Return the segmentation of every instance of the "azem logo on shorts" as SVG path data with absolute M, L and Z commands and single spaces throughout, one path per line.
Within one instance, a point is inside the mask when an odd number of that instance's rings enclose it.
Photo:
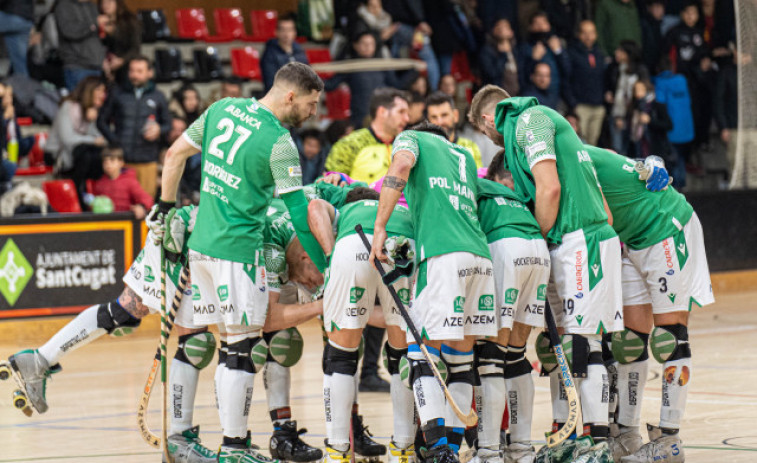
M 455 313 L 464 313 L 465 297 L 461 296 L 459 296 L 454 299 L 453 309 Z
M 409 304 L 410 300 L 410 293 L 409 289 L 405 288 L 401 288 L 398 292 L 398 296 L 402 303 L 406 305 Z
M 362 297 L 365 291 L 365 288 L 357 287 L 352 287 L 350 290 L 350 303 L 355 303 L 359 301 Z
M 479 311 L 494 311 L 494 295 L 483 295 L 479 297 L 478 308 Z
M 537 291 L 537 300 L 541 301 L 545 301 L 546 299 L 546 291 L 547 285 L 543 284 L 538 286 Z
M 146 282 L 150 282 L 150 283 L 155 281 L 155 276 L 153 272 L 151 267 L 146 265 L 144 268 L 145 270 L 145 276 L 144 278 Z
M 13 306 L 25 288 L 33 273 L 33 269 L 18 247 L 12 239 L 8 239 L 0 252 L 0 291 L 10 305 Z
M 198 286 L 192 283 L 191 287 L 192 294 L 192 298 L 194 301 L 198 301 L 202 298 L 201 297 L 200 291 Z
M 217 294 L 221 302 L 223 302 L 227 300 L 229 295 L 228 287 L 227 285 L 223 285 L 217 288 Z
M 517 301 L 518 293 L 519 295 L 519 290 L 514 288 L 509 288 L 505 293 L 505 303 L 508 304 L 513 304 Z

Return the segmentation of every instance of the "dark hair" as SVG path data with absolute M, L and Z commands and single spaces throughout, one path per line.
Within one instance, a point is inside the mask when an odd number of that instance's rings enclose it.
M 537 10 L 529 16 L 528 21 L 528 25 L 531 26 L 536 18 L 541 17 L 546 18 L 548 22 L 549 21 L 549 17 L 547 13 L 545 11 L 541 10 Z
M 440 91 L 436 91 L 427 97 L 426 102 L 427 107 L 430 106 L 436 106 L 448 103 L 453 110 L 456 107 L 453 98 L 449 95 L 445 93 Z
M 289 21 L 294 22 L 296 27 L 297 17 L 297 16 L 295 12 L 290 12 L 285 14 L 278 17 L 277 25 L 283 21 Z
M 240 86 L 243 84 L 243 80 L 240 78 L 236 76 L 230 76 L 222 79 L 221 83 L 223 84 Z
M 506 150 L 502 149 L 493 157 L 491 162 L 487 169 L 486 174 L 484 178 L 492 181 L 496 181 L 496 177 L 506 178 L 512 176 L 511 172 L 505 168 L 505 151 Z
M 129 9 L 124 0 L 116 0 L 116 21 L 131 21 L 136 20 L 136 15 Z M 98 0 L 98 9 L 102 12 L 102 6 L 103 0 Z
M 276 73 L 274 79 L 274 87 L 284 82 L 288 83 L 294 86 L 298 93 L 309 93 L 313 91 L 321 92 L 324 88 L 324 84 L 321 79 L 310 66 L 299 62 L 290 62 L 279 69 Z
M 325 134 L 328 141 L 332 145 L 345 135 L 347 128 L 352 127 L 354 128 L 352 122 L 348 119 L 334 120 L 325 130 Z
M 351 43 L 354 44 L 358 42 L 363 37 L 367 35 L 372 37 L 378 45 L 379 41 L 374 33 L 367 29 L 362 29 L 364 30 L 360 30 L 352 35 L 352 38 Z
M 345 200 L 345 204 L 347 204 L 363 200 L 379 200 L 380 196 L 378 192 L 371 188 L 363 187 L 356 187 L 347 193 Z
M 308 138 L 316 138 L 323 146 L 323 135 L 321 131 L 317 129 L 312 128 L 310 129 L 305 129 L 300 132 L 300 137 L 303 142 Z
M 111 158 L 115 158 L 124 159 L 124 152 L 122 148 L 115 146 L 110 146 L 103 148 L 101 155 L 102 159 Z
M 446 131 L 441 127 L 437 125 L 431 123 L 427 121 L 423 121 L 410 127 L 407 129 L 420 132 L 424 132 L 433 134 L 438 135 L 446 139 L 448 138 Z
M 139 61 L 147 63 L 148 69 L 152 69 L 153 67 L 152 63 L 148 57 L 144 55 L 139 54 L 131 57 L 128 64 L 127 69 L 130 67 L 131 63 Z
M 372 120 L 375 118 L 379 107 L 389 109 L 393 108 L 396 98 L 399 98 L 409 103 L 410 97 L 408 93 L 394 88 L 386 87 L 380 87 L 373 91 L 369 105 L 369 114 Z
M 413 77 L 409 81 L 405 89 L 405 90 L 409 91 L 413 91 L 412 86 L 420 79 L 425 81 L 426 87 L 426 94 L 428 94 L 430 88 L 430 84 L 428 79 L 426 75 L 421 74 L 417 71 L 413 70 L 414 71 L 409 71 Z
M 637 72 L 640 65 L 642 65 L 641 58 L 641 51 L 639 45 L 635 42 L 631 40 L 622 40 L 619 44 L 618 48 L 625 52 L 628 56 L 628 72 L 633 74 Z
M 416 92 L 410 92 L 409 104 L 413 104 L 422 103 L 425 105 L 426 101 L 425 99 L 420 93 Z
M 83 116 L 87 109 L 94 107 L 94 100 L 93 95 L 98 86 L 105 85 L 104 81 L 98 76 L 88 76 L 81 80 L 70 95 L 66 99 L 66 100 L 78 103 L 81 107 Z

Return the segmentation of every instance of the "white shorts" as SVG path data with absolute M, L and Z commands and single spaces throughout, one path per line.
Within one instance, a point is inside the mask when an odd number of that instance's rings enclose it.
M 268 299 L 264 265 L 262 259 L 256 259 L 259 265 L 255 265 L 229 261 L 207 256 L 195 251 L 189 250 L 189 263 L 192 280 L 192 298 L 195 324 L 202 326 L 215 324 L 224 325 L 229 331 L 236 330 L 252 331 L 262 328 L 265 323 L 267 313 Z
M 353 234 L 344 237 L 337 241 L 330 262 L 324 294 L 324 326 L 327 332 L 343 329 L 364 329 L 378 297 L 387 325 L 398 326 L 404 330 L 406 325 L 387 287 L 383 283 L 380 275 L 376 269 L 368 260 L 369 254 L 358 234 Z M 395 281 L 393 285 L 405 307 L 409 307 L 412 283 L 408 277 Z M 373 235 L 366 235 L 370 241 Z
M 625 249 L 623 255 L 622 279 L 623 283 L 623 305 L 633 305 L 652 304 L 654 314 L 659 314 L 680 311 L 690 311 L 694 305 L 701 307 L 715 302 L 707 262 L 701 225 L 697 216 L 693 214 L 680 233 L 647 248 L 639 250 Z
M 160 291 L 161 287 L 160 274 L 160 245 L 156 244 L 151 231 L 146 239 L 144 248 L 133 262 L 130 268 L 123 278 L 123 282 L 141 299 L 142 304 L 148 308 L 152 314 L 160 311 L 161 305 Z M 195 329 L 199 327 L 194 324 L 193 319 L 192 300 L 188 283 L 176 315 L 175 324 L 184 328 Z M 174 298 L 176 286 L 181 269 L 180 265 L 167 262 L 166 285 L 166 304 L 171 304 Z
M 497 335 L 497 324 L 495 307 L 493 270 L 492 263 L 489 259 L 466 252 L 454 252 L 428 258 L 421 263 L 418 273 L 415 291 L 415 300 L 409 313 L 420 335 L 430 340 L 461 340 L 466 336 L 484 337 Z M 408 341 L 414 341 L 408 332 Z
M 585 236 L 583 229 L 563 235 L 562 244 L 550 250 L 552 271 L 548 293 L 549 302 L 555 316 L 556 325 L 564 327 L 567 334 L 594 334 L 623 330 L 621 282 L 621 255 L 620 244 L 617 236 L 599 242 L 596 232 Z
M 512 328 L 514 321 L 533 326 L 544 327 L 544 312 L 546 297 L 546 290 L 550 273 L 550 256 L 544 239 L 526 239 L 513 237 L 501 239 L 489 244 L 494 274 L 498 329 Z

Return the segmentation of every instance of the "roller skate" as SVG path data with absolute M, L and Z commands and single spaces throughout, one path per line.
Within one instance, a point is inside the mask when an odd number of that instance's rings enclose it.
M 677 433 L 664 433 L 660 427 L 656 426 L 647 425 L 650 441 L 633 454 L 621 458 L 620 462 L 625 463 L 645 463 L 649 462 L 660 463 L 684 463 L 684 451 L 681 439 Z
M 323 452 L 319 449 L 311 446 L 300 439 L 300 435 L 307 433 L 306 429 L 297 429 L 296 421 L 288 420 L 275 429 L 269 444 L 270 453 L 273 458 L 294 462 L 308 462 L 320 460 L 323 456 Z
M 389 457 L 388 459 L 389 463 L 415 463 L 416 460 L 415 455 L 415 447 L 412 445 L 404 449 L 397 447 L 393 440 L 389 446 Z
M 448 445 L 440 445 L 427 449 L 421 449 L 422 463 L 459 463 L 458 457 Z
M 494 449 L 483 447 L 476 450 L 475 454 L 470 461 L 472 463 L 504 463 L 502 452 L 498 448 Z
M 363 426 L 363 417 L 360 415 L 352 415 L 353 441 L 357 462 L 378 462 L 380 456 L 385 455 L 387 451 L 386 446 L 378 443 L 372 439 L 372 435 L 368 430 L 367 426 Z
M 23 350 L 9 357 L 8 361 L 0 363 L 0 380 L 7 380 L 12 377 L 15 381 L 18 388 L 13 391 L 12 399 L 14 407 L 20 410 L 27 416 L 31 416 L 34 410 L 41 414 L 47 411 L 48 407 L 45 396 L 47 378 L 52 374 L 61 370 L 60 366 L 56 364 L 51 368 L 46 360 L 35 350 Z
M 534 447 L 525 442 L 516 442 L 512 443 L 504 449 L 504 463 L 533 463 L 536 455 Z
M 607 442 L 613 455 L 613 459 L 616 463 L 620 462 L 622 457 L 634 454 L 642 447 L 643 443 L 642 437 L 640 435 L 637 427 L 631 428 L 624 428 L 622 432 L 616 425 L 611 425 L 610 428 L 611 432 Z
M 326 450 L 322 458 L 321 463 L 351 463 L 351 458 L 349 448 L 343 451 L 333 447 L 329 444 L 327 439 L 324 441 Z
M 178 434 L 169 435 L 167 439 L 168 450 L 173 459 L 174 463 L 213 463 L 218 461 L 218 455 L 213 451 L 201 445 L 199 437 L 199 425 Z M 162 463 L 166 463 L 165 456 Z

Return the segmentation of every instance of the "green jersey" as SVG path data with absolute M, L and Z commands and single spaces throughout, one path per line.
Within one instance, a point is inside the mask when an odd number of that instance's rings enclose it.
M 343 206 L 339 210 L 339 216 L 337 237 L 337 241 L 344 237 L 355 233 L 355 226 L 361 224 L 365 233 L 372 234 L 378 210 L 378 200 L 362 200 L 353 202 Z M 401 235 L 409 238 L 413 238 L 413 225 L 410 211 L 405 207 L 400 205 L 396 205 L 386 226 L 386 231 L 388 236 L 392 236 Z
M 408 151 L 414 156 L 414 163 L 404 192 L 412 215 L 416 247 L 419 251 L 419 262 L 434 256 L 455 252 L 469 252 L 486 258 L 490 258 L 485 236 L 481 229 L 477 214 L 477 170 L 470 151 L 451 142 L 440 136 L 429 133 L 408 130 L 401 133 L 395 140 L 393 146 L 393 156 L 400 151 Z
M 269 110 L 254 99 L 227 98 L 213 104 L 184 133 L 184 138 L 202 152 L 202 170 L 200 203 L 195 230 L 189 241 L 189 248 L 211 257 L 257 265 L 254 257 L 262 251 L 266 212 L 275 188 L 282 194 L 301 189 L 301 171 L 298 152 L 289 132 Z
M 560 244 L 563 235 L 581 229 L 587 230 L 598 229 L 607 224 L 607 218 L 593 163 L 583 144 L 566 119 L 550 108 L 538 104 L 535 98 L 512 97 L 502 101 L 496 106 L 496 128 L 504 135 L 506 147 L 506 163 L 513 175 L 517 192 L 523 196 L 527 203 L 533 202 L 535 198 L 535 185 L 531 169 L 538 163 L 545 160 L 555 160 L 561 188 L 559 210 L 556 221 L 547 238 L 550 243 Z
M 478 179 L 479 190 L 478 195 L 478 214 L 482 230 L 486 236 L 488 244 L 501 239 L 515 237 L 529 240 L 536 239 L 542 239 L 540 228 L 533 215 L 516 193 L 509 188 L 496 182 L 484 179 Z
M 288 211 L 283 201 L 279 199 L 273 199 L 266 212 L 266 224 L 264 236 L 264 251 L 267 280 L 269 289 L 278 292 L 283 284 L 288 281 L 288 270 L 286 258 L 286 250 L 295 237 L 295 231 Z
M 646 248 L 678 234 L 693 215 L 693 208 L 680 193 L 671 187 L 659 192 L 652 192 L 647 189 L 645 183 L 639 180 L 634 161 L 624 156 L 602 149 L 587 145 L 586 149 L 589 153 L 595 166 L 598 178 L 613 217 L 612 226 L 618 234 L 621 241 L 631 248 L 636 250 Z
M 342 207 L 345 202 L 347 194 L 355 188 L 362 187 L 368 187 L 368 185 L 362 182 L 355 182 L 349 185 L 342 187 L 337 186 L 324 182 L 318 182 L 304 187 L 305 193 L 309 202 L 313 199 L 323 199 L 336 207 L 337 209 Z

